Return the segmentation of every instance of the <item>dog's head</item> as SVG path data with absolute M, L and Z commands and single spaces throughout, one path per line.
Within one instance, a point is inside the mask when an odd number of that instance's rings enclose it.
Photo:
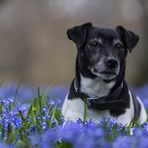
M 91 23 L 85 23 L 85 24 L 78 26 L 72 28 L 67 31 L 68 38 L 73 41 L 76 45 L 78 50 L 77 59 L 78 64 L 82 73 L 87 73 L 91 74 L 96 77 L 98 77 L 104 80 L 112 80 L 116 78 L 125 65 L 125 61 L 128 51 L 131 52 L 134 47 L 135 47 L 139 39 L 139 38 L 136 34 L 131 31 L 126 30 L 126 29 L 121 26 L 116 27 L 115 29 L 101 28 L 93 26 Z

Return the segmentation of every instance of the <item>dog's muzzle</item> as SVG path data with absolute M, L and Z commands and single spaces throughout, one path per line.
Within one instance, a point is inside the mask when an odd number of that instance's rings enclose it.
M 90 68 L 89 68 L 93 74 L 100 78 L 104 80 L 110 80 L 115 78 L 119 73 L 120 67 L 119 62 L 116 58 L 112 57 L 108 57 L 107 59 L 100 60 L 100 61 L 95 64 L 95 65 Z

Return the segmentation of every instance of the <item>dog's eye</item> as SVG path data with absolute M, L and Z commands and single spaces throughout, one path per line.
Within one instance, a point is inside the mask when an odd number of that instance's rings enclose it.
M 90 42 L 89 41 L 88 46 L 93 47 L 97 47 L 98 46 L 98 42 Z
M 123 49 L 123 45 L 118 43 L 117 45 L 116 43 L 114 48 L 117 49 Z

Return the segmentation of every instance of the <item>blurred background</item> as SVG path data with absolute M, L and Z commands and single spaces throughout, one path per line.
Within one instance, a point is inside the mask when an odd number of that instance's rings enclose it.
M 140 40 L 138 44 L 131 54 L 128 55 L 126 73 L 126 79 L 134 86 L 140 86 L 148 82 L 148 40 L 148 0 L 81 0 L 0 0 L 0 84 L 17 83 L 22 77 L 22 83 L 34 85 L 61 85 L 68 86 L 75 75 L 75 67 L 76 49 L 74 43 L 68 40 L 66 33 L 67 29 L 86 22 L 91 22 L 95 25 L 102 27 L 116 27 L 117 25 L 121 25 L 130 30 L 136 33 L 140 36 Z

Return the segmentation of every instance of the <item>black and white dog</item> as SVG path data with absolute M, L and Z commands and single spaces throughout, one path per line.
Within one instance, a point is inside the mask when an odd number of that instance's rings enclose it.
M 111 117 L 116 119 L 116 120 L 124 125 L 128 125 L 131 121 L 136 120 L 140 124 L 144 123 L 147 119 L 147 114 L 143 104 L 139 98 L 133 94 L 131 90 L 124 79 L 125 73 L 126 59 L 128 51 L 131 52 L 138 42 L 139 38 L 136 34 L 132 32 L 127 30 L 121 26 L 116 27 L 115 29 L 101 28 L 93 26 L 91 23 L 86 23 L 79 26 L 73 27 L 67 31 L 68 38 L 74 42 L 77 47 L 76 70 L 76 75 L 71 85 L 69 92 L 66 97 L 62 109 L 62 113 L 66 121 L 67 120 L 76 121 L 78 118 L 83 119 L 84 111 L 84 100 L 87 105 L 87 111 L 86 120 L 92 120 L 98 122 L 98 118 L 99 119 L 103 117 Z

